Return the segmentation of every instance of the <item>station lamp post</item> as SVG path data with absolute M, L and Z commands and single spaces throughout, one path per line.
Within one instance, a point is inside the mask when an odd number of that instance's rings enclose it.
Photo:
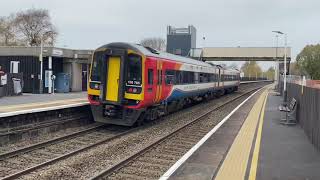
M 284 100 L 285 104 L 287 101 L 287 93 L 286 86 L 287 82 L 286 84 L 287 78 L 286 80 L 287 70 L 287 60 L 286 62 L 287 56 L 287 34 L 280 31 L 272 31 L 272 32 L 282 35 L 284 35 L 284 42 L 285 40 L 284 45 L 284 79 L 283 86 L 284 84 L 283 90 Z
M 278 41 L 279 37 L 277 33 L 276 36 L 276 56 L 275 69 L 274 78 L 275 84 L 275 88 L 278 92 L 279 90 L 279 67 L 278 52 Z M 275 31 L 271 31 L 274 32 L 275 34 Z

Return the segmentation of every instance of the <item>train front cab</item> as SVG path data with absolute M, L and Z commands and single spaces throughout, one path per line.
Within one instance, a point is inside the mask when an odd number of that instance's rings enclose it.
M 139 103 L 143 100 L 144 94 L 143 86 L 144 82 L 143 76 L 144 70 L 143 66 L 145 58 L 131 50 L 116 48 L 102 48 L 95 51 L 91 65 L 91 71 L 88 90 L 88 98 L 90 102 L 93 115 L 95 121 L 110 124 L 115 124 L 128 126 L 132 126 L 139 117 L 143 109 L 139 108 Z

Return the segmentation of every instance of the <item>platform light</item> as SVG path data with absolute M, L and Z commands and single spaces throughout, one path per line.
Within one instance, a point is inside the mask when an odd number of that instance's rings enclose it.
M 282 35 L 284 35 L 284 85 L 283 89 L 284 103 L 288 102 L 287 101 L 287 93 L 286 86 L 287 76 L 286 78 L 287 72 L 287 60 L 286 62 L 287 54 L 287 34 L 280 31 L 272 31 L 272 32 Z

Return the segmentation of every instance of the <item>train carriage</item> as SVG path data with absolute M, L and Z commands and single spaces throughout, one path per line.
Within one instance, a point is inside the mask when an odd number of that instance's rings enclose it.
M 187 104 L 227 92 L 231 92 L 237 90 L 239 83 L 239 71 L 222 68 L 222 67 L 199 61 L 154 50 L 150 48 L 135 44 L 123 43 L 112 43 L 103 46 L 95 50 L 92 61 L 88 89 L 88 98 L 90 102 L 95 121 L 112 124 L 131 126 L 135 123 L 140 123 L 146 120 L 153 120 L 158 118 L 158 117 L 182 108 Z

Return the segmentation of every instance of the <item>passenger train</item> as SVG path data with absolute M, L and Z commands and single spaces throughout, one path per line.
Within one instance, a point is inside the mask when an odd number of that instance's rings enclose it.
M 145 121 L 154 120 L 168 113 L 178 110 L 191 103 L 218 96 L 238 90 L 240 82 L 240 71 L 233 69 L 228 69 L 212 64 L 155 50 L 138 44 L 122 43 L 111 43 L 100 47 L 94 51 L 88 85 L 88 97 L 95 121 L 110 124 L 129 126 L 136 124 L 140 124 Z

